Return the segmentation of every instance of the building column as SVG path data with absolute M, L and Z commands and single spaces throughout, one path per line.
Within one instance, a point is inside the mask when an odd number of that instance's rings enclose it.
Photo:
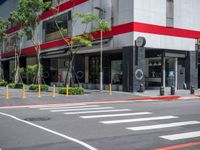
M 166 86 L 166 73 L 165 60 L 164 53 L 162 53 L 161 62 L 162 60 L 161 64 L 162 62 L 162 81 L 161 79 L 162 83 L 161 85 L 165 88 Z
M 143 47 L 135 47 L 132 46 L 128 47 L 124 47 L 123 50 L 123 82 L 122 80 L 123 87 L 123 91 L 130 92 L 135 92 L 139 91 L 140 86 L 142 83 L 145 87 L 144 69 L 145 71 L 145 48 Z
M 89 57 L 87 56 L 85 56 L 85 83 L 89 83 Z
M 197 57 L 197 52 L 195 51 L 191 51 L 189 52 L 188 53 L 188 54 L 186 58 L 186 83 L 188 88 L 191 88 L 189 87 L 194 86 L 196 89 L 198 86 L 198 67 L 197 60 L 198 62 Z
M 175 88 L 177 91 L 178 87 L 178 58 L 175 58 Z

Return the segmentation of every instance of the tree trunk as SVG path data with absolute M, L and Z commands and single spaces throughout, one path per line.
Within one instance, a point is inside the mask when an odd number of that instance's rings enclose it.
M 73 71 L 73 67 L 74 55 L 71 55 L 71 56 L 68 61 L 68 66 L 67 70 L 66 79 L 65 78 L 66 82 L 66 86 L 68 84 L 73 87 L 74 85 L 74 80 L 73 75 L 74 77 Z
M 14 83 L 16 84 L 19 83 L 20 79 L 20 67 L 19 56 L 17 53 L 16 58 L 16 64 L 15 77 Z
M 41 50 L 38 50 L 37 53 L 37 60 L 38 64 L 37 77 L 37 83 L 40 84 L 41 84 L 41 69 L 40 56 L 40 52 L 39 51 Z

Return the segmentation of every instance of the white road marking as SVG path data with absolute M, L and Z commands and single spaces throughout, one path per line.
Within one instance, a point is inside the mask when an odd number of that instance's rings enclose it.
M 147 126 L 132 127 L 125 128 L 127 129 L 135 131 L 147 130 L 158 129 L 167 128 L 174 127 L 178 127 L 188 125 L 200 124 L 200 122 L 198 121 L 189 121 L 185 122 L 178 122 L 166 124 L 162 124 Z
M 68 112 L 63 114 L 68 114 L 66 115 L 71 114 L 83 114 L 94 113 L 98 113 L 111 112 L 116 112 L 129 111 L 133 111 L 129 109 L 117 109 L 113 110 L 106 110 L 92 111 L 88 111 L 74 112 Z
M 83 146 L 84 147 L 85 147 L 90 150 L 97 150 L 97 149 L 86 143 L 77 139 L 70 137 L 58 132 L 52 130 L 38 125 L 27 121 L 23 120 L 11 115 L 4 113 L 0 112 L 0 115 L 6 116 L 12 118 L 16 120 L 24 123 L 35 127 L 48 132 L 61 137 L 74 142 L 79 144 Z
M 43 108 L 48 107 L 63 106 L 74 106 L 78 105 L 76 106 L 80 105 L 84 105 L 97 104 L 108 104 L 123 103 L 131 103 L 135 101 L 125 100 L 118 100 L 120 101 L 116 100 L 118 101 L 104 101 L 100 102 L 102 101 L 98 102 L 99 101 L 95 102 L 88 102 L 74 103 L 70 103 L 56 104 L 44 104 L 32 106 L 28 106 L 27 104 L 27 106 L 23 106 L 23 107 L 34 108 Z
M 123 103 L 132 103 L 136 101 L 124 100 L 120 100 L 118 101 L 109 101 L 95 102 L 91 102 L 75 103 L 70 103 L 54 104 L 48 104 L 28 105 L 12 106 L 0 106 L 0 110 L 3 109 L 9 109 L 24 108 L 41 108 L 50 107 L 61 106 L 65 105 L 63 106 L 73 106 L 82 105 L 97 104 L 108 104 Z M 145 100 L 144 102 L 146 102 Z
M 176 116 L 163 116 L 159 117 L 154 117 L 144 118 L 130 119 L 118 120 L 104 121 L 100 121 L 100 123 L 107 124 L 111 124 L 124 123 L 135 122 L 146 121 L 157 120 L 161 120 L 168 119 L 179 118 Z
M 85 103 L 81 103 L 79 104 L 53 104 L 41 105 L 33 106 L 29 106 L 29 108 L 47 108 L 60 107 L 67 107 L 74 106 L 78 106 L 87 105 Z
M 51 112 L 63 112 L 66 111 L 64 112 L 73 111 L 83 111 L 87 110 L 85 111 L 90 110 L 98 110 L 109 109 L 113 109 L 113 107 L 98 107 L 96 108 L 89 108 L 75 109 L 69 109 L 55 110 L 51 110 Z
M 79 108 L 83 108 L 96 107 L 101 107 L 98 105 L 88 105 L 84 106 L 75 106 L 65 107 L 67 106 L 58 107 L 44 108 L 40 108 L 40 110 L 47 110 L 60 109 L 68 109 Z
M 191 132 L 176 134 L 168 135 L 160 136 L 160 138 L 166 139 L 172 141 L 176 140 L 187 139 L 191 138 L 200 137 L 200 131 L 194 131 L 196 132 Z
M 114 117 L 127 116 L 131 116 L 142 115 L 153 114 L 150 112 L 140 112 L 136 113 L 130 113 L 118 114 L 114 114 L 102 115 L 98 115 L 84 116 L 80 116 L 80 118 L 88 119 L 97 118 L 103 118 Z

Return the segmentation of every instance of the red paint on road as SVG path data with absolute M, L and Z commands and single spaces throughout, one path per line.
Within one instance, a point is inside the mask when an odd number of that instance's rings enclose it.
M 183 148 L 195 146 L 200 145 L 200 142 L 193 142 L 189 143 L 177 145 L 167 147 L 155 149 L 156 150 L 172 150 L 183 149 Z
M 155 97 L 149 97 L 135 98 L 130 98 L 127 100 L 167 100 L 165 101 L 170 100 L 176 100 L 181 98 L 181 96 L 157 96 Z

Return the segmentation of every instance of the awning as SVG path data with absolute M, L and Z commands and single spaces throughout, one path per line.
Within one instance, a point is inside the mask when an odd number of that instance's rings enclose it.
M 0 62 L 6 61 L 13 60 L 16 58 L 14 57 L 9 57 L 7 58 L 0 58 Z
M 41 53 L 41 58 L 55 58 L 65 56 L 67 56 L 67 53 L 68 49 L 64 48 L 66 49 L 53 50 L 45 52 L 45 51 Z

